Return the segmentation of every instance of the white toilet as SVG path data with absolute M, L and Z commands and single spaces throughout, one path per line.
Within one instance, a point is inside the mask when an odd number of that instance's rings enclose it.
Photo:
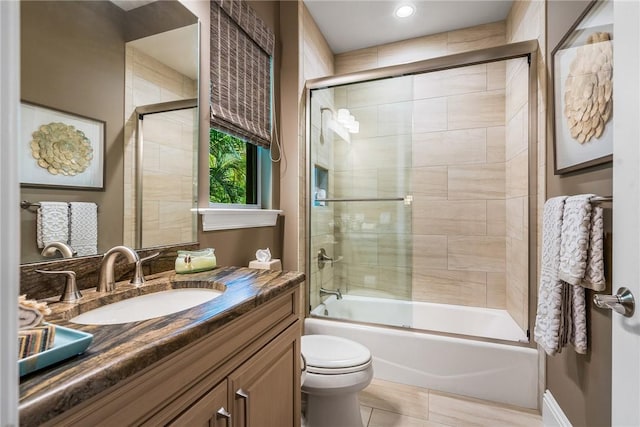
M 306 427 L 363 427 L 357 393 L 370 384 L 373 377 L 373 369 L 370 351 L 363 345 L 341 337 L 325 335 L 303 335 L 302 339 L 301 350 L 306 362 L 306 373 L 302 386 L 302 391 L 306 396 L 307 400 L 306 409 Z

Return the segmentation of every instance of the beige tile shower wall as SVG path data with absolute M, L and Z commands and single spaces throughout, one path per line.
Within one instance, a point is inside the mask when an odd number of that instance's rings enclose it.
M 529 182 L 528 171 L 528 161 L 529 157 L 528 146 L 528 79 L 529 67 L 526 59 L 522 58 L 507 61 L 506 114 L 506 200 L 506 224 L 507 264 L 506 274 L 507 290 L 507 309 L 516 322 L 526 331 L 528 322 L 528 257 L 529 251 L 528 240 L 528 186 Z
M 505 92 L 506 72 L 504 62 L 474 66 L 417 76 L 410 85 L 404 85 L 397 79 L 389 80 L 386 85 L 362 84 L 349 88 L 345 103 L 360 122 L 360 133 L 351 145 L 338 148 L 336 162 L 343 161 L 343 177 L 337 181 L 347 183 L 362 197 L 385 194 L 376 186 L 390 181 L 379 176 L 405 176 L 395 183 L 393 195 L 411 193 L 415 202 L 407 219 L 412 224 L 396 226 L 404 232 L 409 226 L 413 241 L 407 245 L 411 265 L 395 267 L 398 279 L 414 274 L 409 288 L 392 283 L 380 283 L 381 272 L 365 263 L 353 267 L 356 271 L 345 275 L 351 287 L 390 289 L 398 297 L 409 297 L 415 300 L 500 308 L 506 308 L 506 245 Z M 422 60 L 455 53 L 505 44 L 506 32 L 505 21 L 335 55 L 336 74 L 346 73 Z M 380 242 L 388 241 L 389 237 L 378 233 L 376 242 L 370 233 L 359 243 L 362 260 L 380 259 Z M 408 174 L 398 174 L 375 165 L 380 163 L 410 169 Z M 352 219 L 359 213 L 363 223 L 374 216 L 365 212 L 346 213 L 346 218 Z M 396 213 L 394 220 L 401 220 L 404 215 Z M 413 116 L 412 121 L 401 120 Z
M 508 137 L 508 150 L 513 154 L 508 177 L 513 180 L 513 187 L 508 197 L 518 198 L 525 180 L 523 174 L 526 169 L 537 181 L 537 187 L 531 195 L 537 206 L 535 217 L 538 244 L 535 249 L 524 245 L 516 238 L 511 239 L 513 254 L 515 260 L 513 268 L 518 268 L 517 265 L 528 265 L 529 250 L 536 250 L 536 259 L 540 259 L 540 240 L 542 210 L 546 196 L 546 84 L 545 1 L 528 0 L 515 2 L 507 18 L 507 41 L 511 43 L 529 40 L 538 40 L 537 69 L 538 73 L 537 80 L 537 132 L 536 153 L 529 153 L 536 157 L 537 171 L 528 171 L 525 167 L 525 143 L 526 137 L 527 105 L 518 108 L 523 101 L 523 95 L 518 88 L 523 85 L 517 81 L 526 81 L 526 76 L 523 70 L 524 65 L 511 60 L 506 80 L 513 89 L 507 92 L 507 110 L 511 112 L 512 132 L 513 136 Z M 534 273 L 534 281 L 529 289 L 529 280 L 519 271 L 508 274 L 508 284 L 513 279 L 514 286 L 508 286 L 512 294 L 509 298 L 508 310 L 524 329 L 534 325 L 537 275 L 540 266 L 536 266 Z M 528 233 L 529 215 L 528 205 L 524 199 L 523 206 L 513 199 L 511 209 L 524 212 L 522 232 Z M 513 114 L 521 114 L 521 118 Z M 516 144 L 510 143 L 517 140 Z
M 144 211 L 143 232 L 144 246 L 152 246 L 178 241 L 194 241 L 191 209 L 193 201 L 194 146 L 193 110 L 186 110 L 158 116 L 148 116 L 145 120 L 145 152 L 143 165 Z M 125 105 L 125 145 L 124 212 L 124 245 L 135 245 L 135 136 L 136 118 L 134 113 L 137 106 L 197 97 L 196 82 L 132 47 L 127 45 L 126 54 Z
M 351 134 L 351 143 L 335 138 L 334 162 L 335 171 L 333 196 L 340 198 L 386 198 L 399 197 L 409 194 L 410 186 L 413 81 L 411 76 L 381 82 L 356 84 L 336 89 L 335 104 L 341 108 L 348 108 L 360 123 L 360 133 Z M 337 264 L 337 283 L 350 294 L 371 295 L 407 299 L 411 298 L 411 268 L 412 258 L 411 235 L 411 208 L 398 201 L 382 201 L 378 202 L 356 202 L 334 203 L 337 245 L 336 252 L 344 261 Z
M 468 51 L 496 46 L 505 44 L 506 26 L 505 21 L 501 21 L 459 30 L 436 34 L 339 54 L 335 55 L 335 74 L 340 74 L 365 70 L 381 67 L 407 63 Z
M 310 235 L 311 239 L 310 246 L 310 253 L 312 261 L 309 266 L 310 276 L 310 304 L 313 309 L 321 302 L 319 288 L 332 289 L 339 288 L 340 286 L 334 286 L 338 265 L 325 264 L 324 268 L 320 269 L 315 257 L 319 250 L 323 247 L 329 257 L 335 257 L 334 213 L 334 204 L 314 205 L 310 207 L 311 224 Z M 333 154 L 335 143 L 333 136 L 327 129 L 327 120 L 330 114 L 329 110 L 322 110 L 327 107 L 333 109 L 333 89 L 322 89 L 314 92 L 311 102 L 310 138 L 311 176 L 314 181 L 314 173 L 316 168 L 327 171 L 329 188 L 327 194 L 333 194 L 335 180 Z M 316 196 L 316 189 L 314 187 L 312 197 Z
M 506 308 L 506 227 L 505 110 L 505 63 L 495 63 L 472 66 L 414 76 L 412 154 L 414 203 L 412 213 L 414 243 L 413 252 L 413 300 L 496 308 Z

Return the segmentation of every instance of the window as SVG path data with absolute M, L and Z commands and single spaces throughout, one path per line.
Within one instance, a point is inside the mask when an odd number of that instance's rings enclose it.
M 259 188 L 258 147 L 232 135 L 211 128 L 209 144 L 209 196 L 211 204 L 258 205 Z
M 209 160 L 210 180 L 210 207 L 197 209 L 202 215 L 203 231 L 251 227 L 274 226 L 281 211 L 269 209 L 244 209 L 248 207 L 270 207 L 271 169 L 269 150 L 271 142 L 272 120 L 272 79 L 275 36 L 272 30 L 259 18 L 246 1 L 236 0 L 211 0 L 211 33 L 210 56 L 211 60 L 210 127 L 210 153 Z

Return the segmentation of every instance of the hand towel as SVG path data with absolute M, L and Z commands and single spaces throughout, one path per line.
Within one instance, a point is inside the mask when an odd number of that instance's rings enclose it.
M 44 325 L 32 328 L 19 330 L 18 336 L 19 358 L 21 359 L 48 350 L 53 346 L 55 339 L 55 325 L 51 324 L 44 324 Z
M 90 202 L 70 202 L 70 239 L 69 237 L 70 246 L 76 251 L 78 256 L 91 255 L 97 254 L 97 230 L 98 226 L 97 215 L 97 204 Z
M 592 206 L 589 199 L 594 195 L 584 194 L 585 195 L 572 196 L 566 199 L 564 209 L 562 222 L 560 262 L 558 275 L 560 279 L 572 285 L 577 285 L 581 283 L 585 275 L 587 267 L 587 257 L 590 240 Z
M 603 233 L 603 214 L 601 208 L 593 209 L 590 200 L 595 195 L 589 194 L 568 197 L 565 202 L 562 223 L 560 261 L 558 275 L 559 279 L 566 283 L 568 290 L 568 298 L 564 300 L 568 305 L 564 309 L 568 314 L 567 330 L 561 341 L 562 346 L 571 343 L 574 347 L 577 353 L 583 354 L 587 353 L 587 333 L 585 285 L 604 288 Z
M 563 309 L 567 304 L 562 302 L 567 299 L 563 283 L 558 279 L 558 271 L 560 256 L 562 221 L 565 201 L 568 197 L 562 196 L 549 199 L 545 204 L 543 210 L 542 251 L 540 282 L 538 292 L 538 304 L 534 332 L 534 340 L 550 355 L 554 355 L 562 349 L 561 336 L 565 333 L 566 313 Z
M 587 256 L 587 264 L 585 273 L 580 285 L 595 291 L 605 291 L 606 285 L 604 267 L 604 209 L 597 205 L 593 207 L 591 220 L 590 237 L 590 241 Z
M 571 285 L 567 284 L 565 285 L 570 291 L 570 305 L 569 309 L 571 314 L 570 337 L 569 342 L 573 345 L 576 352 L 582 354 L 586 354 L 587 350 L 587 334 L 586 309 L 585 288 L 579 285 Z
M 54 202 L 40 201 L 40 206 L 37 211 L 37 227 L 36 234 L 38 247 L 43 248 L 49 243 L 57 241 L 67 243 L 69 238 L 69 214 L 68 203 L 64 202 Z

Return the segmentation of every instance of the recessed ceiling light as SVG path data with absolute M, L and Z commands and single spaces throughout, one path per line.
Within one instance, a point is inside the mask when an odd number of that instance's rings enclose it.
M 405 18 L 410 16 L 414 14 L 415 10 L 414 6 L 410 4 L 403 4 L 401 5 L 395 9 L 394 15 L 399 18 Z

